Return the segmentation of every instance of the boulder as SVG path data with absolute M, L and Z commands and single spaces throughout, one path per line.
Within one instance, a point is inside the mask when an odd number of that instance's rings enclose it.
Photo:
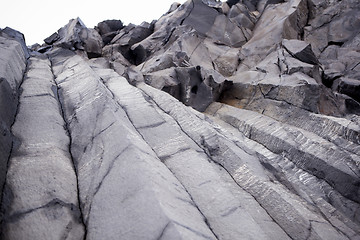
M 339 93 L 345 94 L 351 97 L 355 100 L 360 103 L 360 94 L 359 96 L 360 88 L 360 80 L 355 79 L 341 78 L 338 80 L 336 80 L 336 84 L 333 84 L 336 86 L 334 86 Z
M 82 29 L 79 34 L 79 36 L 82 42 L 83 47 L 89 58 L 91 58 L 100 57 L 102 53 L 102 48 L 103 42 L 100 36 L 96 30 L 92 29 Z
M 106 20 L 97 24 L 97 25 L 95 28 L 95 30 L 97 30 L 101 36 L 114 32 L 121 30 L 124 26 L 121 20 Z
M 81 50 L 86 52 L 89 58 L 101 56 L 103 42 L 101 37 L 97 31 L 93 29 L 88 29 L 85 25 L 80 18 L 70 20 L 68 24 L 58 30 L 58 32 L 53 34 L 44 40 L 47 44 L 51 45 L 58 46 L 69 49 L 74 51 L 77 50 Z
M 30 57 L 29 50 L 26 44 L 24 35 L 20 32 L 9 27 L 7 27 L 3 29 L 0 29 L 0 36 L 4 37 L 8 39 L 12 39 L 16 41 L 20 44 L 22 48 L 26 58 L 28 58 Z
M 294 57 L 303 62 L 315 65 L 315 64 L 319 64 L 319 62 L 315 55 L 312 51 L 311 45 L 299 40 L 294 39 L 290 40 L 284 39 L 282 42 L 282 46 Z

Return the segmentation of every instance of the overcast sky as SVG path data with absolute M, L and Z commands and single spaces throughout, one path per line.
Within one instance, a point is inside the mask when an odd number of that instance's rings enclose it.
M 90 0 L 86 1 L 82 0 L 57 0 L 53 1 L 37 0 L 5 0 L 1 3 L 0 24 L 0 28 L 4 28 L 8 26 L 22 32 L 25 36 L 27 45 L 38 43 L 42 44 L 44 39 L 49 36 L 63 26 L 67 24 L 70 19 L 80 17 L 87 27 L 92 28 L 99 22 L 109 19 L 120 19 L 126 24 L 132 23 L 139 24 L 144 21 L 150 22 L 155 19 L 159 18 L 168 11 L 173 2 L 183 3 L 187 0 L 158 0 L 154 1 L 146 0 L 95 0 L 97 1 Z

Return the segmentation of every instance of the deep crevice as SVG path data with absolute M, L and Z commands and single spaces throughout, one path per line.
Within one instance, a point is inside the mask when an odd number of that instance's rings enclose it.
M 84 237 L 83 239 L 85 240 L 87 236 L 87 226 L 85 223 L 84 217 L 83 210 L 81 206 L 80 193 L 78 174 L 78 170 L 73 156 L 72 153 L 72 144 L 73 142 L 70 129 L 69 127 L 69 123 L 66 121 L 66 117 L 65 112 L 63 107 L 63 103 L 60 96 L 59 91 L 61 88 L 56 81 L 55 72 L 54 74 L 53 68 L 53 64 L 52 60 L 49 55 L 46 56 L 48 57 L 50 64 L 50 69 L 52 73 L 53 77 L 52 81 L 56 86 L 56 96 L 59 108 L 60 115 L 61 115 L 64 122 L 64 130 L 66 131 L 66 135 L 69 137 L 68 152 L 72 162 L 75 174 L 76 180 L 77 194 L 77 198 L 79 206 L 78 206 L 80 213 L 79 219 L 82 224 L 84 227 Z
M 147 143 L 146 139 L 145 138 L 141 133 L 135 126 L 128 113 L 126 108 L 121 105 L 118 100 L 115 99 L 115 95 L 114 94 L 108 87 L 105 83 L 103 79 L 100 76 L 100 80 L 104 86 L 111 95 L 115 103 L 123 110 L 127 117 L 130 123 L 131 123 L 135 130 L 143 140 L 144 141 Z M 186 188 L 173 172 L 172 173 L 171 169 L 166 166 L 166 164 L 164 164 L 167 168 L 178 181 L 187 193 L 191 200 L 194 204 L 194 206 L 198 209 L 199 213 L 203 216 L 205 224 L 207 225 L 209 229 L 217 239 L 219 239 L 211 227 L 206 217 L 202 212 L 195 202 L 193 198 Z M 150 100 L 152 98 L 149 96 L 144 92 L 140 89 L 137 88 L 139 91 L 143 93 L 143 96 L 147 96 Z M 148 144 L 147 144 L 155 154 L 157 157 L 157 155 L 154 149 Z M 163 109 L 158 106 L 156 102 L 152 101 L 163 111 L 165 111 Z M 186 226 L 180 225 L 184 227 Z
M 10 223 L 15 222 L 23 217 L 27 214 L 29 214 L 35 211 L 46 208 L 50 208 L 57 205 L 68 208 L 73 212 L 75 207 L 74 204 L 68 203 L 65 202 L 57 198 L 55 198 L 46 204 L 38 207 L 36 208 L 30 209 L 23 212 L 16 212 L 6 218 L 5 222 L 9 222 Z M 79 210 L 79 214 L 81 214 L 80 212 Z

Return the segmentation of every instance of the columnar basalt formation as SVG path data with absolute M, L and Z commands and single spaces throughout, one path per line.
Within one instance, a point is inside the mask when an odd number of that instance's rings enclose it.
M 301 0 L 238 0 L 223 2 L 212 0 L 190 0 L 182 4 L 174 3 L 161 18 L 150 23 L 124 25 L 121 20 L 105 20 L 92 29 L 76 18 L 44 40 L 44 44 L 27 47 L 22 34 L 10 28 L 0 29 L 0 182 L 1 198 L 0 239 L 300 239 L 360 239 L 360 71 L 359 64 L 360 4 L 355 0 L 331 1 Z

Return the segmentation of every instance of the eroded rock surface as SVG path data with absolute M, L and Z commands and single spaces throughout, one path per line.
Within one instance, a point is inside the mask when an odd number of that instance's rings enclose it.
M 104 20 L 91 30 L 78 17 L 44 40 L 44 44 L 27 48 L 22 34 L 9 28 L 0 29 L 0 141 L 1 239 L 262 239 L 360 239 L 360 145 L 359 2 L 354 0 L 334 1 L 299 0 L 277 1 L 256 0 L 242 1 L 189 0 L 183 4 L 174 3 L 161 18 L 150 23 L 124 25 L 121 20 Z

